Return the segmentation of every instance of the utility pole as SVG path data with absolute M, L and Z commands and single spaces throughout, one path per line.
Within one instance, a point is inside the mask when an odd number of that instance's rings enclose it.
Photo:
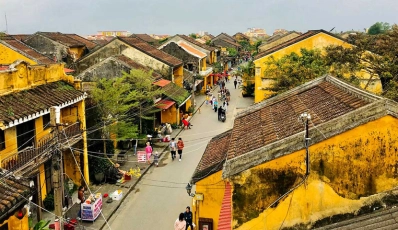
M 57 147 L 52 157 L 53 177 L 52 176 L 53 181 L 54 195 L 54 203 L 55 209 L 54 211 L 56 216 L 59 220 L 60 230 L 64 229 L 63 228 L 62 218 L 63 214 L 63 202 L 64 192 L 62 179 L 63 173 L 62 152 L 60 148 L 60 140 L 59 125 L 57 122 L 57 111 L 59 114 L 59 109 L 55 107 L 50 107 L 50 125 L 54 128 L 56 133 Z
M 311 115 L 308 113 L 305 112 L 301 114 L 299 118 L 304 124 L 305 126 L 305 138 L 306 156 L 306 175 L 308 176 L 310 172 L 310 168 L 309 149 L 309 140 L 310 142 L 309 133 L 309 125 L 308 125 L 310 118 L 311 120 Z

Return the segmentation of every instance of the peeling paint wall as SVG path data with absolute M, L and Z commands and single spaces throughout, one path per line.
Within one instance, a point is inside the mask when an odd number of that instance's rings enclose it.
M 272 202 L 302 181 L 305 173 L 305 149 L 260 165 L 245 171 L 231 178 L 234 185 L 233 202 L 233 210 L 235 229 L 278 229 L 285 218 L 284 227 L 300 224 L 309 225 L 324 218 L 336 215 L 355 212 L 364 205 L 368 205 L 372 200 L 371 195 L 392 189 L 398 185 L 398 139 L 396 135 L 398 131 L 398 120 L 391 116 L 385 116 L 377 120 L 370 122 L 339 135 L 310 146 L 310 158 L 311 174 L 306 183 L 297 189 L 270 209 L 264 211 Z
M 38 63 L 37 62 L 17 52 L 2 44 L 0 44 L 0 63 L 3 64 L 10 64 L 17 60 L 23 60 L 33 65 Z
M 87 70 L 77 76 L 76 78 L 81 80 L 84 82 L 95 82 L 97 78 L 98 79 L 105 78 L 109 79 L 117 77 L 121 77 L 123 71 L 128 73 L 131 69 L 120 63 L 111 59 L 107 60 L 98 64 L 94 67 Z
M 54 56 L 56 57 L 58 61 L 64 61 L 68 54 L 67 47 L 46 37 L 39 34 L 36 34 L 23 42 L 32 47 L 41 53 L 49 57 L 53 58 Z

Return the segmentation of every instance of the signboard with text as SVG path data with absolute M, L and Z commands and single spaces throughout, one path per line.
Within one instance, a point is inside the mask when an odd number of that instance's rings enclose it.
M 137 161 L 140 162 L 146 162 L 146 152 L 144 151 L 137 151 Z

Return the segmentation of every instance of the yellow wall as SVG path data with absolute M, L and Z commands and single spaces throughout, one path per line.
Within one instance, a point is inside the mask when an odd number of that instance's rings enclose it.
M 64 70 L 64 64 L 60 63 L 47 65 L 29 65 L 25 62 L 21 62 L 15 66 L 16 70 L 10 71 L 0 71 L 0 95 L 31 88 L 38 85 L 44 84 L 48 82 L 53 82 L 61 80 L 67 81 L 73 84 L 73 76 L 69 76 L 65 75 Z
M 206 58 L 203 58 L 201 61 L 202 67 L 201 65 L 202 71 L 204 71 L 206 70 Z
M 16 217 L 15 216 L 11 216 L 9 219 L 2 223 L 0 223 L 0 227 L 8 223 L 8 230 L 29 230 L 29 227 L 28 214 L 24 214 L 26 215 L 20 220 Z
M 183 66 L 179 66 L 181 67 L 177 67 L 173 69 L 173 73 L 174 83 L 181 87 L 183 87 Z
M 17 60 L 23 60 L 27 62 L 32 65 L 37 64 L 35 61 L 17 52 L 2 44 L 0 44 L 0 64 L 10 64 L 16 61 Z
M 74 55 L 75 59 L 76 60 L 83 56 L 85 48 L 83 47 L 75 47 L 73 48 L 69 48 L 69 52 Z
M 257 213 L 260 215 L 246 222 L 237 229 L 278 229 L 285 218 L 284 227 L 294 226 L 302 221 L 306 224 L 334 215 L 354 212 L 363 206 L 369 205 L 376 199 L 381 198 L 371 195 L 392 189 L 398 185 L 398 177 L 396 173 L 398 170 L 396 149 L 398 149 L 398 143 L 396 133 L 398 133 L 398 120 L 389 115 L 360 126 L 339 135 L 310 146 L 311 172 L 307 182 L 281 201 L 276 207 Z M 305 150 L 301 150 L 255 167 L 234 176 L 230 179 L 234 184 L 234 224 L 238 224 L 235 217 L 244 215 L 242 208 L 248 214 L 255 209 L 263 210 L 280 196 L 302 181 L 305 170 Z M 237 200 L 245 200 L 246 203 L 238 208 Z M 216 180 L 220 177 L 213 175 L 209 179 Z M 235 194 L 245 194 L 240 197 L 235 197 Z M 289 185 L 283 188 L 280 184 Z M 293 179 L 290 182 L 287 178 Z
M 266 68 L 266 63 L 272 55 L 275 59 L 279 59 L 284 56 L 293 52 L 300 54 L 300 49 L 304 48 L 307 49 L 322 49 L 328 46 L 333 45 L 341 45 L 346 48 L 352 47 L 351 45 L 339 39 L 329 35 L 323 33 L 319 33 L 309 38 L 305 39 L 287 47 L 281 49 L 275 52 L 258 59 L 254 60 L 255 68 L 256 66 L 255 85 L 255 104 L 269 97 L 270 93 L 262 89 L 269 87 L 273 84 L 274 80 L 272 79 L 268 79 L 264 76 L 264 72 Z M 381 92 L 381 83 L 379 80 L 372 83 L 366 90 L 376 93 Z M 358 74 L 358 78 L 362 79 L 361 82 L 361 87 L 364 87 L 367 83 L 370 76 L 367 72 L 362 72 Z
M 194 218 L 195 223 L 198 224 L 198 217 L 205 218 L 209 218 L 213 219 L 213 229 L 217 229 L 221 207 L 222 201 L 224 196 L 225 188 L 225 182 L 221 178 L 222 171 L 219 171 L 195 183 L 196 187 L 196 193 L 203 193 L 204 197 L 203 201 L 198 201 L 197 207 L 195 204 L 195 200 L 193 200 L 192 212 L 196 218 Z
M 161 110 L 161 123 L 178 124 L 177 119 L 177 110 L 175 106 L 176 105 L 172 105 L 171 107 L 166 110 Z

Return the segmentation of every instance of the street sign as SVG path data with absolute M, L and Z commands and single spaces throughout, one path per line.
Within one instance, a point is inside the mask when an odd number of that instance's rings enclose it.
M 146 162 L 146 152 L 144 151 L 137 151 L 137 161 L 140 162 Z

